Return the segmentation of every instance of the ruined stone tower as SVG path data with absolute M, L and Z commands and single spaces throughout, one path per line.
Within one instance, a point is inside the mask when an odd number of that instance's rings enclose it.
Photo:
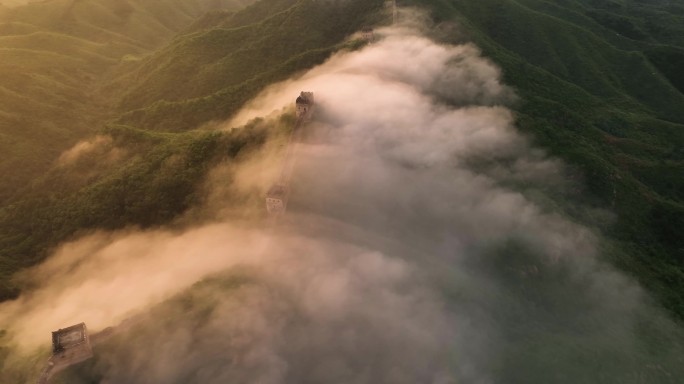
M 314 102 L 314 96 L 313 92 L 301 92 L 300 96 L 296 100 L 296 113 L 297 117 L 308 117 L 312 110 Z

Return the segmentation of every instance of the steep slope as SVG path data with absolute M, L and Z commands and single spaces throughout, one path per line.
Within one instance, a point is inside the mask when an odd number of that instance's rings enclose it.
M 172 232 L 185 224 L 176 220 L 204 198 L 202 187 L 210 168 L 220 162 L 234 163 L 275 135 L 287 135 L 293 117 L 285 115 L 275 123 L 256 120 L 239 130 L 218 133 L 201 127 L 212 120 L 228 118 L 259 90 L 325 60 L 333 52 L 344 47 L 347 34 L 377 20 L 382 1 L 365 1 L 263 0 L 239 12 L 220 10 L 193 18 L 208 5 L 191 1 L 138 26 L 158 3 L 139 4 L 124 26 L 111 22 L 109 4 L 92 2 L 62 21 L 7 21 L 0 42 L 9 54 L 5 71 L 15 76 L 3 83 L 7 106 L 1 115 L 16 119 L 16 130 L 2 131 L 16 158 L 44 147 L 53 151 L 35 171 L 29 185 L 11 192 L 0 210 L 0 300 L 16 296 L 20 287 L 10 277 L 17 271 L 43 261 L 53 246 L 80 234 L 135 226 L 147 229 L 163 224 Z M 549 192 L 560 206 L 549 209 L 551 218 L 561 210 L 573 219 L 549 232 L 575 244 L 562 244 L 564 257 L 587 250 L 584 232 L 564 238 L 562 231 L 574 232 L 572 220 L 595 226 L 616 241 L 604 243 L 598 252 L 641 280 L 671 312 L 684 317 L 684 260 L 682 239 L 683 103 L 679 85 L 680 9 L 668 2 L 497 0 L 417 0 L 404 3 L 428 7 L 437 23 L 431 34 L 446 41 L 474 40 L 504 70 L 506 82 L 518 91 L 517 125 L 542 146 L 581 170 L 586 177 L 589 202 L 599 213 Z M 348 273 L 327 275 L 320 261 L 292 273 L 296 292 L 305 292 L 308 306 L 321 293 L 317 314 L 333 324 L 320 345 L 332 346 L 330 367 L 337 364 L 340 323 L 340 296 L 362 302 L 361 331 L 378 320 L 375 330 L 387 344 L 354 344 L 362 333 L 343 327 L 355 365 L 341 371 L 364 374 L 363 368 L 376 358 L 386 362 L 390 375 L 371 382 L 390 382 L 398 360 L 382 358 L 387 351 L 418 355 L 420 343 L 401 342 L 434 326 L 435 340 L 462 345 L 463 356 L 439 353 L 449 367 L 457 364 L 479 378 L 468 362 L 484 359 L 487 369 L 507 382 L 640 382 L 645 376 L 676 383 L 669 367 L 681 367 L 679 326 L 663 316 L 658 323 L 633 307 L 637 288 L 610 273 L 596 275 L 583 257 L 565 257 L 559 262 L 544 262 L 536 249 L 514 239 L 494 244 L 482 234 L 483 251 L 463 265 L 453 262 L 454 253 L 468 247 L 445 236 L 455 222 L 467 228 L 470 212 L 455 197 L 477 177 L 464 179 L 440 198 L 424 186 L 404 215 L 438 221 L 441 226 L 411 226 L 398 233 L 425 232 L 424 244 L 403 244 L 418 262 L 425 248 L 446 260 L 434 260 L 437 269 L 449 264 L 436 288 L 445 290 L 443 302 L 422 291 L 412 296 L 411 283 L 396 276 L 413 275 L 409 265 L 386 263 L 374 252 L 370 265 L 349 258 L 344 249 L 337 256 L 366 279 Z M 314 369 L 313 383 L 328 375 L 328 365 L 311 366 L 311 325 L 321 324 L 320 319 L 289 331 L 310 308 L 282 292 L 288 285 L 274 284 L 272 295 L 258 270 L 207 279 L 152 310 L 151 316 L 102 348 L 122 359 L 123 382 L 132 382 L 148 365 L 125 366 L 133 344 L 155 359 L 158 350 L 171 351 L 169 362 L 188 350 L 210 351 L 207 358 L 187 358 L 204 369 L 206 359 L 216 371 L 191 367 L 177 380 L 200 381 L 238 360 L 216 358 L 215 336 L 262 349 L 260 343 L 244 342 L 245 324 L 263 327 L 253 311 L 241 318 L 238 305 L 272 312 L 274 323 L 284 324 L 273 339 L 303 372 Z M 368 165 L 362 156 L 347 177 L 348 197 L 369 184 L 378 190 L 363 208 L 371 213 L 358 217 L 372 221 L 374 205 L 382 205 L 388 184 L 373 185 L 373 173 L 360 184 L 356 175 Z M 91 382 L 113 367 L 92 361 L 62 376 L 63 382 Z M 431 178 L 434 186 L 453 176 L 447 161 L 438 178 L 411 162 L 400 164 L 399 170 Z M 219 303 L 246 285 L 248 299 L 267 293 L 266 300 L 241 302 L 222 311 Z M 398 290 L 379 290 L 391 305 L 367 309 L 365 304 L 386 280 Z M 429 310 L 450 306 L 457 321 L 442 329 Z M 475 318 L 491 331 L 462 340 L 449 333 L 455 328 L 466 335 Z M 14 383 L 25 381 L 33 363 L 25 360 L 8 375 Z M 553 250 L 557 239 L 545 232 L 544 221 L 521 231 L 538 232 Z M 303 343 L 301 359 L 278 335 L 279 331 Z M 531 212 L 504 207 L 507 215 L 520 215 L 510 223 L 522 224 Z M 499 203 L 486 193 L 473 193 L 484 209 Z M 0 368 L 11 351 L 0 329 Z M 438 214 L 447 206 L 464 215 L 455 221 Z M 245 196 L 226 196 L 221 205 L 244 204 Z M 500 274 L 473 286 L 468 285 L 479 274 Z M 617 221 L 606 226 L 605 209 L 617 212 Z M 61 151 L 83 134 L 89 137 L 66 152 Z M 34 119 L 33 131 L 20 129 L 24 119 Z M 282 315 L 289 304 L 295 307 L 295 320 Z M 516 203 L 522 201 L 514 188 L 505 197 Z M 388 201 L 385 219 L 393 220 L 396 212 Z M 284 276 L 279 260 L 269 276 Z M 338 186 L 319 185 L 314 197 Z M 396 317 L 402 326 L 381 333 Z M 329 209 L 343 211 L 357 202 L 351 201 Z M 314 284 L 302 288 L 301 280 L 309 274 Z M 440 364 L 427 357 L 426 371 Z M 25 171 L 27 166 L 19 162 L 7 167 Z M 136 252 L 129 252 L 127 260 L 144 259 Z M 396 176 L 399 190 L 405 183 L 400 171 Z M 184 322 L 201 333 L 185 333 Z M 405 323 L 415 315 L 428 322 Z M 92 25 L 79 11 L 94 15 Z M 471 312 L 472 317 L 458 318 L 458 312 Z M 113 34 L 97 31 L 98 22 Z M 471 300 L 492 306 L 485 311 Z M 174 264 L 173 251 L 164 265 Z M 503 324 L 502 328 L 488 328 L 489 323 Z
M 340 47 L 345 35 L 379 19 L 372 13 L 383 5 L 381 1 L 325 3 L 301 0 L 261 1 L 239 12 L 232 11 L 249 1 L 198 1 L 122 2 L 58 0 L 2 10 L 0 28 L 0 69 L 3 73 L 0 143 L 4 156 L 0 165 L 5 180 L 0 187 L 0 201 L 12 201 L 6 212 L 4 241 L 8 245 L 28 234 L 11 223 L 31 211 L 46 184 L 39 181 L 29 189 L 19 188 L 50 167 L 59 153 L 85 135 L 98 131 L 104 121 L 121 113 L 118 122 L 137 130 L 188 131 L 212 120 L 229 118 L 241 105 L 266 85 L 321 62 Z M 436 28 L 433 34 L 446 40 L 471 38 L 504 69 L 506 80 L 520 93 L 519 125 L 550 151 L 582 169 L 595 204 L 617 211 L 619 219 L 607 232 L 619 239 L 629 254 L 616 256 L 614 261 L 641 279 L 671 310 L 684 315 L 682 236 L 684 221 L 683 190 L 684 96 L 682 92 L 682 7 L 669 2 L 593 1 L 493 0 L 462 2 L 443 0 L 404 1 L 406 5 L 427 6 L 436 22 L 459 22 L 461 34 L 450 33 L 448 28 Z M 21 240 L 22 250 L 4 256 L 25 261 L 11 265 L 28 265 L 41 258 L 45 247 L 81 228 L 78 224 L 47 240 Z M 174 214 L 158 220 L 135 218 L 118 221 L 116 225 L 164 221 Z M 188 26 L 186 33 L 147 57 L 150 51 Z M 64 224 L 47 217 L 44 232 Z M 202 12 L 224 6 L 199 18 Z M 92 220 L 83 227 L 99 227 Z M 25 204 L 26 195 L 37 199 Z M 61 199 L 60 194 L 42 204 Z
M 146 1 L 66 0 L 53 0 L 7 9 L 0 13 L 0 76 L 3 80 L 0 87 L 0 150 L 4 155 L 0 161 L 0 173 L 4 176 L 0 188 L 0 203 L 7 200 L 17 189 L 45 170 L 58 154 L 84 135 L 95 131 L 110 112 L 114 94 L 97 91 L 105 76 L 112 70 L 148 53 L 189 25 L 207 10 L 217 7 L 237 8 L 250 2 L 237 0 L 217 1 L 191 1 L 169 0 L 150 2 Z
M 228 117 L 263 87 L 322 61 L 344 44 L 344 39 L 381 7 L 382 1 L 348 1 L 328 9 L 315 2 L 303 0 L 284 0 L 279 3 L 264 0 L 238 13 L 219 11 L 220 18 L 203 30 L 200 19 L 193 27 L 197 32 L 180 36 L 148 58 L 113 68 L 106 84 L 101 76 L 92 80 L 111 94 L 96 92 L 63 96 L 70 104 L 93 103 L 102 96 L 101 113 L 93 113 L 93 107 L 82 113 L 91 113 L 90 123 L 77 133 L 70 131 L 62 134 L 72 139 L 82 132 L 99 133 L 101 138 L 88 140 L 73 148 L 77 162 L 71 165 L 70 155 L 55 162 L 55 156 L 66 148 L 55 144 L 55 140 L 28 140 L 27 158 L 31 158 L 39 142 L 55 151 L 36 172 L 31 184 L 24 188 L 9 190 L 15 194 L 0 211 L 0 283 L 0 298 L 10 297 L 18 292 L 9 277 L 17 271 L 41 261 L 52 247 L 80 232 L 97 229 L 114 229 L 132 225 L 147 227 L 168 223 L 198 200 L 198 187 L 210 165 L 226 157 L 225 147 L 234 157 L 243 147 L 258 146 L 264 139 L 265 127 L 255 127 L 253 135 L 237 136 L 194 129 L 211 119 Z M 111 124 L 103 128 L 107 119 L 115 114 L 109 107 L 117 95 L 144 95 L 149 91 L 150 106 L 125 114 L 118 120 L 127 124 Z M 71 51 L 86 50 L 94 60 L 108 61 L 95 53 L 99 44 L 61 36 L 71 42 Z M 181 99 L 175 102 L 154 101 L 167 95 Z M 46 123 L 56 118 L 37 115 L 36 121 Z M 29 108 L 38 108 L 31 104 L 20 116 L 31 116 Z M 7 38 L 13 44 L 24 43 L 18 38 Z M 262 56 L 270 47 L 272 51 L 264 62 Z M 72 76 L 77 72 L 65 67 L 64 72 Z M 36 60 L 37 65 L 50 66 L 46 61 Z M 65 125 L 72 115 L 63 116 Z M 157 131 L 182 131 L 178 133 L 162 133 Z M 95 77 L 95 69 L 87 75 Z
M 657 294 L 663 304 L 680 316 L 684 316 L 684 214 L 684 97 L 681 91 L 681 52 L 684 42 L 682 6 L 669 2 L 596 1 L 488 0 L 473 2 L 422 0 L 414 2 L 430 8 L 436 20 L 461 23 L 463 30 L 484 49 L 485 53 L 503 67 L 506 81 L 515 87 L 522 100 L 519 108 L 519 127 L 533 135 L 538 143 L 583 170 L 590 193 L 599 199 L 594 203 L 618 213 L 618 221 L 605 231 L 621 240 L 623 250 L 612 260 L 629 271 Z M 455 37 L 441 33 L 446 40 Z
M 155 47 L 172 37 L 209 9 L 237 9 L 250 3 L 248 0 L 166 0 L 150 1 L 124 0 L 118 1 L 96 0 L 79 1 L 69 0 L 52 0 L 36 3 L 32 3 L 9 10 L 4 17 L 15 23 L 29 24 L 39 28 L 75 36 L 80 36 L 96 42 L 109 42 L 115 40 L 124 40 L 137 45 L 150 48 Z
M 294 72 L 320 63 L 334 52 L 345 37 L 373 20 L 373 12 L 381 9 L 383 1 L 350 1 L 344 2 L 282 1 L 260 2 L 238 13 L 226 15 L 212 22 L 215 27 L 185 36 L 144 61 L 138 70 L 123 80 L 118 86 L 130 90 L 123 97 L 120 109 L 126 112 L 119 122 L 149 129 L 174 131 L 192 129 L 210 120 L 228 118 L 261 89 L 272 82 L 285 79 Z

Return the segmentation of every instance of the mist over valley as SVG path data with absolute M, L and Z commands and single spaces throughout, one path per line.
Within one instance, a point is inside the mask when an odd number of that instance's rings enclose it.
M 592 1 L 451 1 L 273 0 L 239 1 L 161 0 L 0 2 L 0 203 L 0 382 L 5 383 L 615 383 L 679 383 L 684 375 L 684 209 L 683 196 L 684 100 L 679 73 L 684 57 L 684 7 L 672 2 Z

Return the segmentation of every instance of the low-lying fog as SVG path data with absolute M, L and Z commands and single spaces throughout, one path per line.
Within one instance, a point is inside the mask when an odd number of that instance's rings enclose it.
M 16 345 L 11 362 L 48 345 L 51 330 L 85 321 L 93 333 L 140 313 L 139 322 L 95 347 L 96 358 L 69 372 L 69 383 L 89 382 L 114 383 L 495 383 L 676 382 L 684 373 L 681 329 L 656 307 L 635 283 L 599 261 L 602 241 L 594 232 L 563 216 L 543 194 L 562 196 L 576 187 L 564 165 L 535 148 L 514 128 L 515 116 L 506 106 L 515 100 L 514 92 L 501 83 L 499 70 L 472 45 L 448 46 L 437 44 L 410 27 L 378 30 L 375 42 L 358 51 L 341 53 L 302 76 L 269 88 L 234 119 L 236 125 L 291 104 L 301 90 L 315 92 L 317 110 L 298 147 L 288 212 L 280 221 L 236 219 L 230 215 L 184 230 L 127 231 L 95 234 L 64 245 L 49 260 L 23 277 L 32 288 L 16 301 L 0 304 L 0 328 L 5 328 Z M 278 157 L 255 153 L 253 158 L 224 169 L 234 180 L 235 193 L 265 192 L 278 173 Z M 210 199 L 208 210 L 222 212 L 221 199 Z

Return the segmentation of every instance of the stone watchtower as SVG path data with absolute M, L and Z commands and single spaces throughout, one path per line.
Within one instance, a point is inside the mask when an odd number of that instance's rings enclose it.
M 369 27 L 366 27 L 361 30 L 362 36 L 362 38 L 368 42 L 372 42 L 374 39 L 374 32 L 373 28 Z
M 269 214 L 276 215 L 283 214 L 286 209 L 289 192 L 289 182 L 293 167 L 294 167 L 295 147 L 301 134 L 301 126 L 306 123 L 311 116 L 314 106 L 314 96 L 313 92 L 301 92 L 296 101 L 296 111 L 297 121 L 288 142 L 280 176 L 278 181 L 267 191 L 266 198 L 266 207 Z
M 268 213 L 276 215 L 284 213 L 286 207 L 288 195 L 288 189 L 286 185 L 282 184 L 274 184 L 267 193 L 266 200 L 266 205 Z
M 314 103 L 314 96 L 313 92 L 301 92 L 300 96 L 296 100 L 296 114 L 298 118 L 303 117 L 308 117 L 312 110 Z
M 70 366 L 84 361 L 93 357 L 93 353 L 87 329 L 85 323 L 75 325 L 52 332 L 52 354 L 45 369 L 38 380 L 38 384 L 47 384 L 51 376 L 60 371 Z
M 92 350 L 87 330 L 85 323 L 81 323 L 76 325 L 53 332 L 52 331 L 53 354 L 54 361 L 56 366 L 62 365 L 67 366 L 86 360 L 93 356 Z

